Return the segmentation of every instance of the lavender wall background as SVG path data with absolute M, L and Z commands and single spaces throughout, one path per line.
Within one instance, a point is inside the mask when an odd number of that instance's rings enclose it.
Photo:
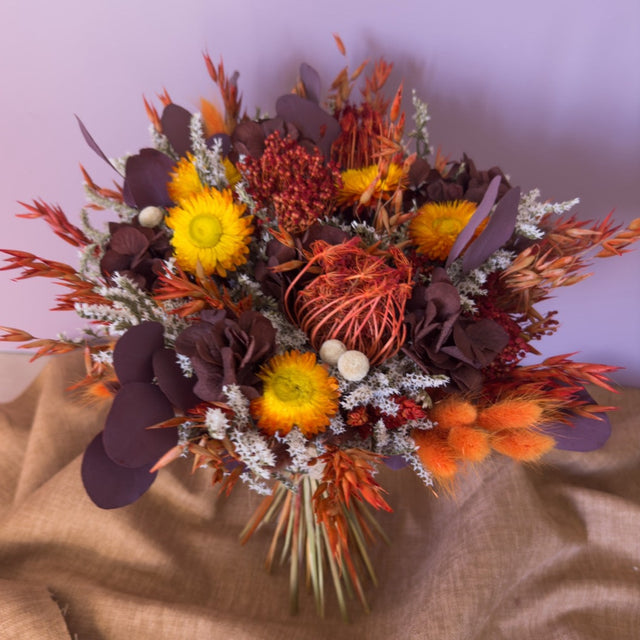
M 274 98 L 293 84 L 300 61 L 311 63 L 329 83 L 344 63 L 330 34 L 339 32 L 348 49 L 347 61 L 353 69 L 364 59 L 382 56 L 395 63 L 391 87 L 405 76 L 405 88 L 414 87 L 431 106 L 431 140 L 453 158 L 465 151 L 483 168 L 497 163 L 524 189 L 540 187 L 545 198 L 559 201 L 581 196 L 580 218 L 601 218 L 615 207 L 618 220 L 627 222 L 640 215 L 640 3 L 636 0 L 539 0 L 535 3 L 518 3 L 511 0 L 460 1 L 455 4 L 420 0 L 321 0 L 274 0 L 270 2 L 197 0 L 168 1 L 84 0 L 3 0 L 0 12 L 0 68 L 3 87 L 0 108 L 0 175 L 1 247 L 21 249 L 74 264 L 74 250 L 52 236 L 41 222 L 15 219 L 16 201 L 38 197 L 60 205 L 74 221 L 84 202 L 78 163 L 82 163 L 100 185 L 115 177 L 84 143 L 72 114 L 78 113 L 108 156 L 119 156 L 148 144 L 142 95 L 152 98 L 166 86 L 175 102 L 195 110 L 199 96 L 218 98 L 200 57 L 206 48 L 215 61 L 222 54 L 228 69 L 239 69 L 244 102 L 250 113 L 257 106 L 273 111 Z M 640 250 L 623 258 L 598 262 L 596 275 L 579 285 L 561 291 L 550 306 L 559 309 L 562 329 L 540 345 L 547 354 L 580 351 L 576 359 L 614 364 L 626 368 L 614 376 L 620 383 L 640 386 Z M 13 272 L 0 272 L 0 323 L 47 337 L 82 326 L 73 313 L 49 313 L 57 288 L 46 282 L 11 283 Z

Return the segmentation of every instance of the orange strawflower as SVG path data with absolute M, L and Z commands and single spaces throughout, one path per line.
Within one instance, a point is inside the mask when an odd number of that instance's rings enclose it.
M 323 366 L 317 363 L 315 354 L 310 352 L 302 353 L 294 350 L 284 354 L 274 356 L 263 367 L 259 376 L 264 384 L 263 394 L 251 402 L 251 411 L 257 422 L 257 426 L 268 434 L 287 434 L 295 425 L 307 437 L 326 430 L 332 416 L 337 413 L 339 393 L 337 380 L 331 377 Z

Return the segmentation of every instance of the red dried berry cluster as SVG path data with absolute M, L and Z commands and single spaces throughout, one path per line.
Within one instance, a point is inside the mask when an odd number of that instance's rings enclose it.
M 248 183 L 247 191 L 255 200 L 259 207 L 272 207 L 280 227 L 291 233 L 302 233 L 330 210 L 330 206 L 335 197 L 340 181 L 340 173 L 333 164 L 326 164 L 319 151 L 311 154 L 290 137 L 284 138 L 277 131 L 265 138 L 264 154 L 258 159 L 249 156 L 244 161 L 242 167 L 243 174 Z

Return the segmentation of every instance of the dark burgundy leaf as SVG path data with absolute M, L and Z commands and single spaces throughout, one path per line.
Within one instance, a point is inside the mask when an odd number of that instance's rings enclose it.
M 238 153 L 242 155 L 249 155 L 255 158 L 260 158 L 264 151 L 264 143 L 265 135 L 261 126 L 256 122 L 247 120 L 239 123 L 236 127 L 233 133 L 233 143 Z
M 89 147 L 100 157 L 106 162 L 113 168 L 115 169 L 114 166 L 106 155 L 95 141 L 85 126 L 77 115 L 75 115 L 76 119 L 78 123 L 82 134 Z
M 470 220 L 458 236 L 448 256 L 446 263 L 447 267 L 458 258 L 473 236 L 476 230 L 483 220 L 487 217 L 494 205 L 498 192 L 501 180 L 501 176 L 495 176 L 491 181 L 488 186 L 484 196 Z
M 416 188 L 422 185 L 427 178 L 431 170 L 429 163 L 421 157 L 417 157 L 410 167 L 408 176 L 411 187 Z
M 189 111 L 175 104 L 171 103 L 165 107 L 161 116 L 161 121 L 162 131 L 169 141 L 175 152 L 180 156 L 186 156 L 186 153 L 191 150 L 190 126 L 192 115 Z
M 128 158 L 125 167 L 125 178 L 124 189 L 130 196 L 133 204 L 136 208 L 141 209 L 147 206 L 155 206 L 167 207 L 173 204 L 168 194 L 167 185 L 174 162 L 170 157 L 161 152 L 154 149 L 142 149 L 138 154 Z
M 136 204 L 129 185 L 125 179 L 123 186 L 123 199 L 125 204 L 130 207 L 135 208 Z
M 480 266 L 492 253 L 504 245 L 514 232 L 520 198 L 520 187 L 513 187 L 500 200 L 486 227 L 467 249 L 462 259 L 462 268 L 465 273 Z M 494 180 L 500 177 L 496 176 Z
M 285 120 L 293 123 L 301 132 L 303 136 L 315 142 L 325 158 L 329 158 L 330 148 L 340 132 L 340 126 L 337 120 L 312 101 L 293 94 L 287 94 L 277 99 L 276 106 L 277 115 Z
M 105 423 L 103 440 L 106 453 L 117 464 L 131 468 L 142 466 L 157 461 L 163 454 L 177 443 L 177 428 L 147 429 L 151 426 L 174 417 L 174 411 L 171 403 L 158 386 L 150 383 L 132 382 L 121 387 L 114 399 Z
M 313 67 L 303 62 L 300 67 L 300 78 L 305 90 L 307 98 L 317 104 L 320 102 L 321 84 L 321 80 L 317 71 Z
M 103 432 L 100 432 L 88 446 L 84 454 L 81 467 L 81 475 L 84 486 L 89 497 L 98 507 L 105 509 L 119 508 L 131 504 L 147 491 L 157 476 L 157 472 L 150 473 L 151 464 L 136 468 L 128 468 L 115 464 L 106 454 L 103 443 Z
M 159 387 L 167 397 L 172 404 L 183 411 L 185 411 L 198 405 L 201 401 L 193 392 L 193 388 L 196 381 L 195 378 L 186 378 L 183 373 L 177 361 L 177 355 L 174 350 L 165 348 L 154 352 L 153 357 L 153 370 Z
M 598 449 L 604 445 L 610 436 L 612 427 L 609 419 L 606 413 L 596 413 L 594 418 L 572 415 L 570 424 L 560 422 L 547 425 L 544 425 L 544 431 L 556 439 L 556 448 L 563 450 L 586 452 Z M 589 403 L 596 403 L 585 390 L 578 395 Z
M 154 375 L 152 361 L 154 352 L 164 347 L 164 330 L 162 324 L 156 322 L 146 321 L 129 329 L 120 337 L 114 349 L 113 361 L 116 374 L 122 385 L 132 382 L 151 382 Z

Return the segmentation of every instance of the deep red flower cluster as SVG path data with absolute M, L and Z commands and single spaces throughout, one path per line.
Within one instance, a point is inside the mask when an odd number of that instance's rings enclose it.
M 247 156 L 241 166 L 243 174 L 248 183 L 247 191 L 256 201 L 258 207 L 271 207 L 280 226 L 290 233 L 302 233 L 329 212 L 340 182 L 340 173 L 332 163 L 326 164 L 319 151 L 312 153 L 306 150 L 293 139 L 289 137 L 282 138 L 277 130 L 266 138 L 264 152 L 260 158 Z

